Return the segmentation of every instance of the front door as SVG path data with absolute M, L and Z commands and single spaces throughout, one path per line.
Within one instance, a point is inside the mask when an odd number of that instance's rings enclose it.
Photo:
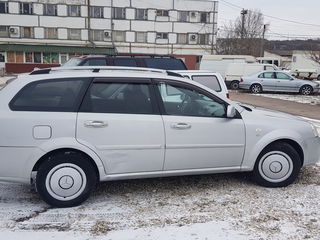
M 291 92 L 298 92 L 299 90 L 298 83 L 295 83 L 297 82 L 292 80 L 294 79 L 290 76 L 284 73 L 280 72 L 276 72 L 276 76 L 277 80 L 276 85 L 276 91 Z
M 146 80 L 104 79 L 96 79 L 88 91 L 78 114 L 77 129 L 77 140 L 95 151 L 103 161 L 105 168 L 107 174 L 135 173 L 139 172 L 156 171 L 162 170 L 164 158 L 164 130 L 161 116 L 157 113 L 155 101 L 152 93 L 153 89 L 150 85 L 150 81 Z
M 236 167 L 240 166 L 243 158 L 245 143 L 245 131 L 244 124 L 240 116 L 233 119 L 226 118 L 226 113 L 227 103 L 215 96 L 209 93 L 199 89 L 195 89 L 190 85 L 183 85 L 164 81 L 158 83 L 158 89 L 163 103 L 162 107 L 164 113 L 163 117 L 166 135 L 166 149 L 164 170 L 194 169 L 215 168 Z

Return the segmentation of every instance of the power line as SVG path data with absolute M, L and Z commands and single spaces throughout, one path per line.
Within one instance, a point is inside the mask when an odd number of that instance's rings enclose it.
M 320 24 L 316 24 L 310 23 L 301 22 L 293 20 L 286 19 L 273 16 L 265 14 L 262 13 L 262 15 L 268 18 L 278 19 L 276 20 L 278 20 L 292 23 L 297 24 L 303 25 L 316 27 L 320 27 Z M 232 8 L 244 9 L 244 8 L 240 6 L 224 0 L 220 0 L 221 2 L 230 7 L 232 6 Z

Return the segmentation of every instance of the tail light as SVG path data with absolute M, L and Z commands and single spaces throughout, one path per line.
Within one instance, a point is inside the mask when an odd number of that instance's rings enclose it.
M 244 81 L 242 77 L 240 80 L 240 82 L 243 82 Z
M 230 98 L 230 96 L 228 92 L 226 95 L 226 96 L 229 100 Z

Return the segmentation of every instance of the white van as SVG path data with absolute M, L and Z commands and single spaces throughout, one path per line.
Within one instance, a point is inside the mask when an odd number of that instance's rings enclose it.
M 200 65 L 200 70 L 208 70 L 213 72 L 217 72 L 221 74 L 223 78 L 224 78 L 229 65 L 229 64 L 234 63 L 254 63 L 256 62 L 256 58 L 252 56 L 248 55 L 204 55 L 201 60 Z
M 178 73 L 184 77 L 190 79 L 203 85 L 213 90 L 214 90 L 225 97 L 229 98 L 229 93 L 223 78 L 220 73 L 210 71 L 200 70 L 180 70 L 174 72 Z
M 225 82 L 227 86 L 228 87 L 232 89 L 237 89 L 239 88 L 239 84 L 243 76 L 248 76 L 258 72 L 267 70 L 272 71 L 278 70 L 278 69 L 275 65 L 271 64 L 263 64 L 253 63 L 249 64 L 245 63 L 232 63 L 228 66 L 225 77 Z

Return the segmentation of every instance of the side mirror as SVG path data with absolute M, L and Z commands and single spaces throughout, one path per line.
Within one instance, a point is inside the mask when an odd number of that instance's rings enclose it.
M 234 118 L 236 115 L 236 110 L 234 106 L 230 105 L 228 105 L 227 110 L 227 118 Z

